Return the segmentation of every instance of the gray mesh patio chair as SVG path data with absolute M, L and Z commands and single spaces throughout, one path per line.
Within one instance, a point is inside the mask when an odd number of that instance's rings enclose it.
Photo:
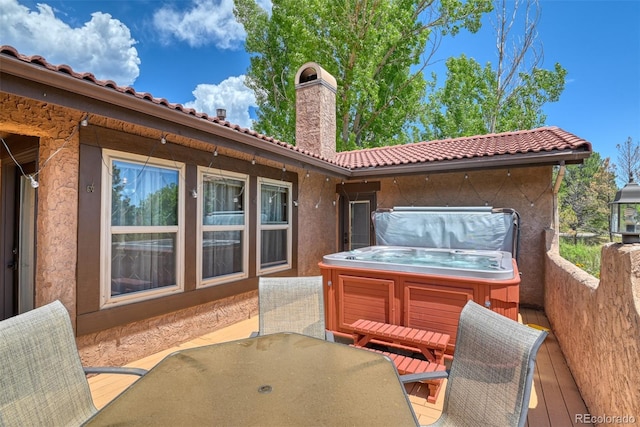
M 462 310 L 458 327 L 455 351 L 450 371 L 401 376 L 402 381 L 406 383 L 421 379 L 448 378 L 442 415 L 432 426 L 525 426 L 531 391 L 536 355 L 547 333 L 521 324 L 491 311 L 469 300 Z
M 333 334 L 325 329 L 325 319 L 322 276 L 312 276 L 310 277 L 293 277 L 259 278 L 259 331 L 251 336 L 263 335 L 282 332 L 292 332 L 327 340 L 334 341 Z
M 49 304 L 0 322 L 0 426 L 79 426 L 97 411 L 93 403 L 85 373 L 122 373 L 142 376 L 147 370 L 132 368 L 83 368 L 77 349 L 75 340 L 67 309 L 58 301 Z

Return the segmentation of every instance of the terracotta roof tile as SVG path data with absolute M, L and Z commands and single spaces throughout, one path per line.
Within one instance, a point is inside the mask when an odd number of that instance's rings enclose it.
M 501 155 L 510 155 L 580 149 L 591 150 L 591 144 L 584 140 L 557 127 L 552 126 L 528 130 L 434 141 L 427 141 L 410 144 L 381 147 L 338 153 L 336 160 L 338 164 L 354 169 L 406 164 L 411 163 L 429 162 L 486 157 Z
M 52 65 L 39 55 L 27 56 L 19 53 L 14 47 L 0 45 L 0 55 L 7 55 L 28 63 L 39 66 L 54 72 L 63 73 L 78 79 L 146 101 L 232 129 L 240 133 L 249 135 L 267 143 L 273 144 L 340 166 L 351 169 L 391 166 L 406 164 L 435 162 L 448 160 L 518 154 L 581 149 L 591 151 L 590 143 L 557 127 L 547 127 L 530 130 L 434 141 L 427 141 L 404 145 L 389 146 L 338 153 L 335 159 L 328 159 L 316 153 L 309 152 L 287 143 L 218 118 L 168 101 L 163 98 L 156 98 L 151 94 L 138 92 L 132 87 L 122 87 L 110 80 L 98 80 L 92 73 L 77 73 L 68 65 Z

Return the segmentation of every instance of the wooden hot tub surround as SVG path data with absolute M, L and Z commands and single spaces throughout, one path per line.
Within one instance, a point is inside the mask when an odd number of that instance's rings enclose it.
M 450 340 L 445 353 L 452 356 L 454 350 L 459 316 L 463 306 L 470 299 L 516 321 L 519 307 L 519 288 L 520 280 L 516 262 L 512 259 L 514 275 L 511 279 L 497 280 L 396 271 L 356 268 L 319 263 L 324 283 L 325 313 L 326 327 L 337 335 L 351 338 L 354 334 L 353 323 L 362 319 L 425 330 L 450 335 Z

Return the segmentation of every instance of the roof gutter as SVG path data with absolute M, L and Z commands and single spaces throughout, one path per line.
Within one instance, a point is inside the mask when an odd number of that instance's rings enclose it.
M 439 173 L 469 171 L 481 169 L 536 166 L 541 165 L 563 165 L 567 163 L 579 163 L 590 155 L 589 151 L 578 150 L 574 151 L 560 151 L 519 154 L 500 155 L 431 162 L 385 166 L 357 169 L 352 169 L 351 178 L 397 176 L 411 174 L 418 174 Z
M 566 168 L 565 163 L 561 161 L 557 176 L 556 177 L 553 190 L 553 194 L 556 195 L 558 194 L 559 190 L 565 174 Z
M 117 107 L 113 111 L 103 108 L 96 108 L 88 102 L 84 112 L 118 120 L 131 121 L 131 117 L 117 112 L 126 109 L 138 112 L 143 115 L 136 120 L 136 124 L 157 130 L 162 133 L 166 133 L 167 129 L 160 126 L 161 122 L 168 122 L 186 128 L 176 133 L 182 136 L 203 140 L 189 135 L 190 130 L 194 129 L 216 137 L 225 139 L 244 145 L 253 153 L 267 159 L 286 163 L 303 168 L 318 170 L 333 176 L 348 178 L 350 170 L 323 159 L 297 151 L 288 146 L 280 145 L 266 141 L 249 134 L 170 107 L 164 104 L 157 104 L 149 99 L 136 97 L 135 95 L 121 92 L 110 86 L 101 86 L 91 81 L 85 81 L 59 71 L 50 71 L 42 66 L 29 63 L 7 55 L 0 55 L 0 72 L 25 80 L 30 84 L 20 85 L 10 85 L 9 81 L 14 79 L 0 78 L 0 91 L 11 93 L 45 102 L 54 103 L 51 97 L 47 97 L 47 91 L 34 91 L 33 82 L 39 83 L 46 88 L 67 92 Z M 238 150 L 238 145 L 223 141 L 204 141 L 228 148 Z M 69 108 L 78 109 L 78 103 L 56 99 L 57 103 Z M 160 120 L 150 120 L 144 116 Z

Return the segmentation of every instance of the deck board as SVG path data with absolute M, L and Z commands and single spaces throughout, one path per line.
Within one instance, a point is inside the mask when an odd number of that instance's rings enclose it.
M 588 412 L 569 369 L 556 338 L 544 313 L 536 310 L 522 309 L 521 312 L 523 323 L 538 325 L 549 329 L 549 334 L 542 345 L 538 354 L 534 381 L 538 394 L 545 402 L 538 408 L 532 408 L 531 402 L 528 417 L 529 426 L 564 426 L 575 425 L 575 414 L 584 414 Z
M 548 426 L 552 427 L 574 425 L 575 414 L 588 413 L 554 335 L 551 331 L 539 351 L 528 415 L 528 426 L 533 427 Z M 254 317 L 235 324 L 139 360 L 127 365 L 149 369 L 169 354 L 177 350 L 187 348 L 245 338 L 258 329 L 258 318 Z M 96 407 L 101 408 L 129 386 L 137 377 L 102 374 L 89 378 L 89 384 Z M 427 403 L 428 390 L 426 386 L 421 384 L 408 384 L 406 388 L 412 405 L 420 423 L 426 425 L 435 421 L 440 415 L 444 400 L 446 382 L 435 404 Z M 529 309 L 521 309 L 520 316 L 522 323 L 536 324 L 548 328 L 549 324 L 543 312 Z

